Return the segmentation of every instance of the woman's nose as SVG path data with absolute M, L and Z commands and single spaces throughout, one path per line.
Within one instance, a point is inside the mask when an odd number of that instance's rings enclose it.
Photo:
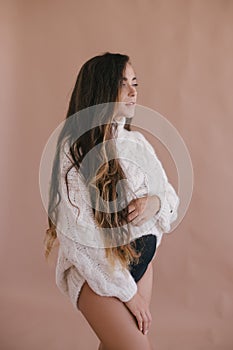
M 129 95 L 131 95 L 135 96 L 137 93 L 136 88 L 134 86 L 130 86 L 129 89 Z

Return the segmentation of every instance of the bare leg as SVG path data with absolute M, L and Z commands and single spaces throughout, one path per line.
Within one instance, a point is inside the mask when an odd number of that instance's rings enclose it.
M 153 278 L 153 268 L 152 261 L 148 266 L 148 267 L 145 273 L 141 279 L 137 282 L 139 294 L 143 295 L 150 306 L 152 294 Z M 99 345 L 99 346 L 98 350 L 108 350 L 108 349 L 104 347 L 103 343 L 101 342 Z
M 98 350 L 107 350 L 103 345 L 102 341 L 99 345 L 99 346 Z
M 142 277 L 137 283 L 138 287 L 138 292 L 145 298 L 150 306 L 152 294 L 153 280 L 153 266 L 151 261 L 148 266 L 146 271 Z
M 118 299 L 114 297 L 107 297 L 96 294 L 85 281 L 80 294 L 78 304 L 79 309 L 100 340 L 102 344 L 100 344 L 99 350 L 127 350 L 131 349 L 138 350 L 152 350 L 148 337 L 149 336 L 143 334 L 138 328 L 136 319 L 124 304 Z

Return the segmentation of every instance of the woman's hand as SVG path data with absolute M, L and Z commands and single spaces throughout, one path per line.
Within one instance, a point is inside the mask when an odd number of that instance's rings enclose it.
M 151 325 L 152 321 L 152 317 L 149 308 L 149 306 L 145 299 L 137 292 L 132 299 L 131 299 L 127 302 L 124 303 L 126 306 L 130 311 L 136 318 L 138 324 L 139 330 L 143 332 L 146 335 Z
M 160 205 L 161 205 L 159 197 L 155 195 L 151 195 L 153 196 L 147 196 L 135 199 L 134 199 L 129 203 L 128 208 L 129 213 L 128 216 L 128 221 L 132 224 L 138 226 L 139 226 L 153 217 L 160 209 Z

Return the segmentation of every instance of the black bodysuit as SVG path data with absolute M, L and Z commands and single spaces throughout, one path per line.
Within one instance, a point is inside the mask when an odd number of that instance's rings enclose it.
M 129 270 L 135 281 L 136 282 L 138 282 L 146 271 L 148 265 L 152 259 L 156 250 L 157 238 L 156 236 L 152 234 L 148 234 L 136 239 L 135 241 L 136 245 L 136 251 L 141 253 L 138 264 L 132 263 L 129 266 Z

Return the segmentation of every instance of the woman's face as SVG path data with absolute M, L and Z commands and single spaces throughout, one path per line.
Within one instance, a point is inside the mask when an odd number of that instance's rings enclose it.
M 127 63 L 124 74 L 123 75 L 123 80 L 121 83 L 121 85 L 119 93 L 119 102 L 124 102 L 127 104 L 131 102 L 134 104 L 136 103 L 137 93 L 136 87 L 138 84 L 137 85 L 137 80 L 133 69 L 131 65 L 128 63 Z
M 132 117 L 134 114 L 137 96 L 137 92 L 136 88 L 137 84 L 137 80 L 133 69 L 131 65 L 132 64 L 127 63 L 123 76 L 123 79 L 120 86 L 119 95 L 119 114 L 128 117 Z

